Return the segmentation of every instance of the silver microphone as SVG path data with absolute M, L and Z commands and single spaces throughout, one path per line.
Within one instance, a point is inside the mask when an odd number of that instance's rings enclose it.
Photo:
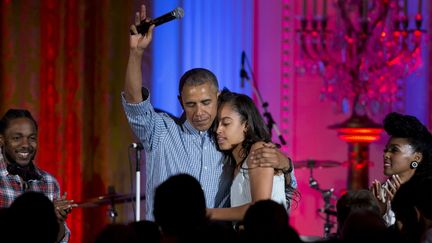
M 143 143 L 138 142 L 140 143 L 134 143 L 136 142 L 132 143 L 131 143 L 130 147 L 137 150 L 143 150 L 144 148 L 142 144 Z

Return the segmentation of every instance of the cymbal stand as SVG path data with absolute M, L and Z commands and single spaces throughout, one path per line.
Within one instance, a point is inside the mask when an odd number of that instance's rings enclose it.
M 116 222 L 116 218 L 118 215 L 118 214 L 115 207 L 115 202 L 114 197 L 111 197 L 111 199 L 110 206 L 108 210 L 108 215 L 112 221 L 110 222 L 114 224 Z M 108 195 L 115 195 L 116 193 L 114 187 L 115 186 L 108 186 Z
M 332 209 L 335 207 L 331 204 L 331 199 L 333 196 L 334 188 L 326 189 L 321 189 L 317 181 L 313 176 L 314 161 L 309 161 L 308 163 L 308 167 L 310 170 L 309 186 L 313 189 L 314 189 L 320 192 L 323 198 L 324 202 L 324 208 L 318 209 L 318 213 L 319 212 L 325 213 L 324 234 L 324 238 L 326 238 L 330 235 L 331 231 L 331 230 L 334 226 L 334 223 L 330 220 L 330 216 L 336 216 L 336 212 Z

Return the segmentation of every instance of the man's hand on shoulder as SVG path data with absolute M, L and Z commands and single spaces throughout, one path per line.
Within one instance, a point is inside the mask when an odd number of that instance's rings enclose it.
M 289 170 L 291 167 L 290 158 L 282 153 L 275 144 L 271 143 L 262 143 L 262 146 L 251 151 L 249 161 L 254 165 L 258 167 L 270 167 L 281 170 Z

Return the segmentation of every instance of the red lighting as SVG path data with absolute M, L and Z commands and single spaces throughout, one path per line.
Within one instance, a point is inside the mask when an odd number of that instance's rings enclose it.
M 378 140 L 383 129 L 379 128 L 339 128 L 340 129 L 337 129 L 339 138 L 347 142 L 361 142 L 370 143 Z
M 417 38 L 421 37 L 422 34 L 420 30 L 415 30 L 414 32 L 414 36 Z
M 361 170 L 367 167 L 368 166 L 368 162 L 366 161 L 359 163 L 355 163 L 354 166 L 355 170 Z

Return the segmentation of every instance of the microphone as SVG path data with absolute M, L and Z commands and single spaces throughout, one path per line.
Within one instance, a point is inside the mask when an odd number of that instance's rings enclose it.
M 184 11 L 181 7 L 177 7 L 177 8 L 168 13 L 165 14 L 157 18 L 153 19 L 149 22 L 147 22 L 144 20 L 141 21 L 139 25 L 136 26 L 137 30 L 138 33 L 144 35 L 148 32 L 149 27 L 152 25 L 158 26 L 165 23 L 173 20 L 182 18 L 184 15 Z
M 241 69 L 240 73 L 241 81 L 241 88 L 244 88 L 244 81 L 245 79 L 249 80 L 249 78 L 247 72 L 246 72 L 244 67 L 246 56 L 245 51 L 242 51 L 241 62 Z
M 144 149 L 142 143 L 138 142 L 140 143 L 134 143 L 136 142 L 130 144 L 130 148 L 132 148 L 138 150 L 142 150 Z

